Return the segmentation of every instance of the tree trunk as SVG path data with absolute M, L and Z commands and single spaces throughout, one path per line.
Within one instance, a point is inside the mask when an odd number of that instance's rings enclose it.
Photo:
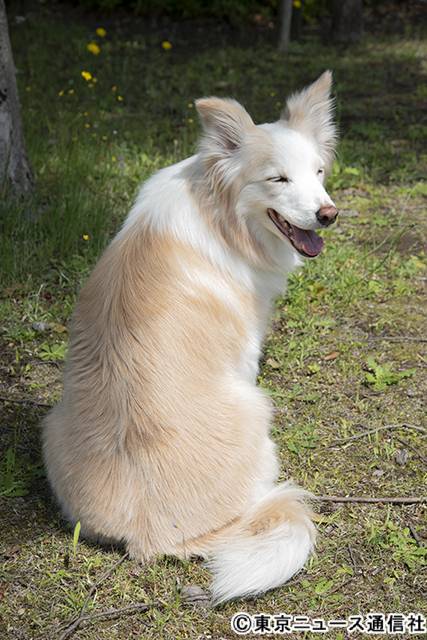
M 332 38 L 334 42 L 343 43 L 351 43 L 358 42 L 361 38 L 363 27 L 363 13 L 362 0 L 333 0 L 332 9 Z
M 286 52 L 289 46 L 292 15 L 292 10 L 293 0 L 281 0 L 280 4 L 279 17 L 280 26 L 279 43 L 278 47 L 280 52 Z
M 2 191 L 10 187 L 15 194 L 21 195 L 29 192 L 33 186 L 33 176 L 26 155 L 22 130 L 19 101 L 16 83 L 15 70 L 9 36 L 4 0 L 0 0 L 0 190 Z

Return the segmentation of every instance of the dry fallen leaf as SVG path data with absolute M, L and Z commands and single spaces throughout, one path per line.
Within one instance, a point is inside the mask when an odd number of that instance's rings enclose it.
M 326 355 L 324 358 L 325 361 L 329 361 L 334 360 L 339 356 L 339 352 L 335 351 Z
M 275 360 L 276 359 L 271 358 L 267 358 L 266 363 L 270 368 L 276 369 L 280 368 L 280 363 Z

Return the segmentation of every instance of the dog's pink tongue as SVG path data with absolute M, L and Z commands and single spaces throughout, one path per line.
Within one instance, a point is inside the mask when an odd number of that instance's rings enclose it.
M 321 251 L 323 247 L 323 239 L 319 236 L 312 230 L 304 230 L 297 227 L 293 226 L 293 239 L 294 243 L 298 249 L 310 257 L 314 257 L 318 255 Z

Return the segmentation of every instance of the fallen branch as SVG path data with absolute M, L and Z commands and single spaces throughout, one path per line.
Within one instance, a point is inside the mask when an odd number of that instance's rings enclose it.
M 361 503 L 376 504 L 380 503 L 399 504 L 404 504 L 427 503 L 427 496 L 423 497 L 381 497 L 345 496 L 316 496 L 315 499 L 319 501 L 341 503 Z
M 381 431 L 386 430 L 391 430 L 396 429 L 407 428 L 419 431 L 423 433 L 427 433 L 427 429 L 419 426 L 403 423 L 404 424 L 390 425 L 386 425 L 382 426 L 372 429 L 364 431 L 361 433 L 353 435 L 352 436 L 334 441 L 333 443 L 325 446 L 327 448 L 338 446 L 342 446 L 348 443 Z
M 50 366 L 54 366 L 58 368 L 60 368 L 63 363 L 56 360 L 44 360 L 34 359 L 36 360 L 31 360 L 27 363 L 36 366 L 41 366 L 45 365 Z
M 423 343 L 427 342 L 427 338 L 425 338 L 414 336 L 409 336 L 404 335 L 400 336 L 368 336 L 368 340 L 385 340 L 395 342 L 404 341 L 408 341 L 419 342 Z
M 112 574 L 129 556 L 128 552 L 123 555 L 92 585 L 83 603 L 78 616 L 69 622 L 61 635 L 59 640 L 67 640 L 80 626 L 85 619 L 95 616 L 96 614 L 89 616 L 85 616 L 84 613 L 91 598 L 98 588 L 106 579 L 112 575 Z
M 386 244 L 391 240 L 393 241 L 392 247 L 395 246 L 405 232 L 415 227 L 415 223 L 411 223 L 405 226 L 401 229 L 397 231 L 393 231 L 371 250 L 364 254 L 365 260 L 369 256 L 375 253 Z
M 123 615 L 132 614 L 137 612 L 146 611 L 153 607 L 158 606 L 158 603 L 148 603 L 150 604 L 144 603 L 136 604 L 116 609 L 110 609 L 81 616 L 78 618 L 79 622 L 79 626 L 85 622 L 90 622 L 96 619 L 106 618 L 113 619 L 120 617 Z M 71 632 L 66 637 L 68 638 L 78 627 L 74 627 Z
M 53 405 L 36 401 L 31 399 L 17 398 L 12 398 L 8 397 L 0 396 L 0 402 L 2 402 L 14 404 L 27 405 L 27 404 L 40 407 L 47 408 L 52 408 Z

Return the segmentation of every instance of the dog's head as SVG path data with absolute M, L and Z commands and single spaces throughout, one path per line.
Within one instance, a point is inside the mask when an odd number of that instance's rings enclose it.
M 303 256 L 316 257 L 320 252 L 324 243 L 314 230 L 330 225 L 335 221 L 338 211 L 324 187 L 324 180 L 332 162 L 336 139 L 335 127 L 333 121 L 333 100 L 330 96 L 332 74 L 327 70 L 310 86 L 289 98 L 281 119 L 276 122 L 256 126 L 245 109 L 237 101 L 213 97 L 201 99 L 195 102 L 205 131 L 200 144 L 200 154 L 204 165 L 207 181 L 222 228 L 230 236 L 237 245 L 244 235 L 244 245 L 254 253 L 279 254 L 278 244 L 291 247 Z

